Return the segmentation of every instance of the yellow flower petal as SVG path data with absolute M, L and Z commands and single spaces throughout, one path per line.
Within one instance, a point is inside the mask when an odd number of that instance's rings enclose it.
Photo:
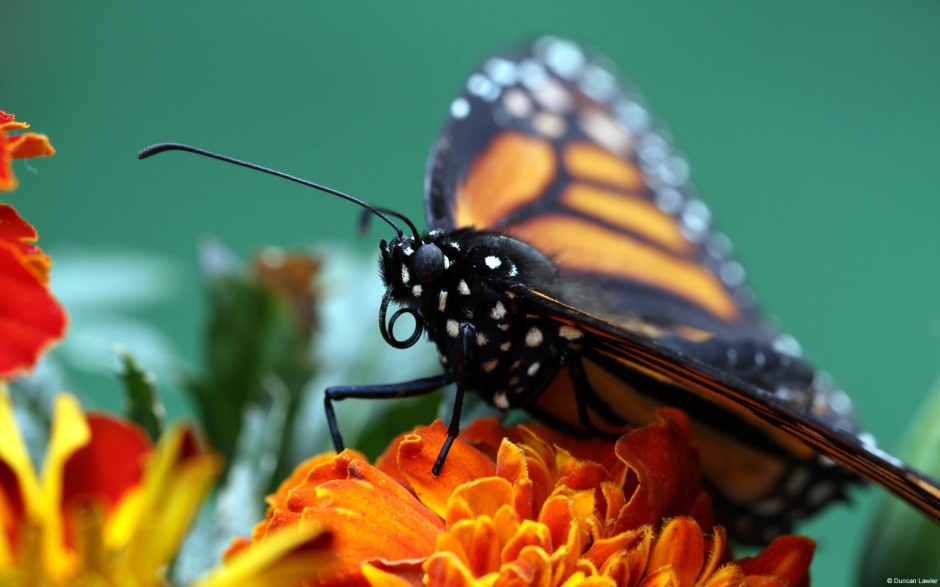
M 125 580 L 150 581 L 159 576 L 174 556 L 205 495 L 211 487 L 220 467 L 220 457 L 199 448 L 192 430 L 181 425 L 167 430 L 156 447 L 149 462 L 141 485 L 143 493 L 142 497 L 135 496 L 127 508 L 115 522 L 133 528 L 133 532 L 117 529 L 108 532 L 111 540 L 127 536 L 127 544 L 115 574 Z M 130 510 L 131 506 L 137 506 L 137 512 Z
M 321 528 L 313 526 L 297 525 L 283 530 L 259 543 L 238 552 L 208 576 L 194 583 L 190 587 L 294 587 L 303 583 L 335 560 L 332 550 L 332 536 Z

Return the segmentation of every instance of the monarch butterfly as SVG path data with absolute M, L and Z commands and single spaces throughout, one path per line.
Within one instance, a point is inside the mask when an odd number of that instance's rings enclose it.
M 843 496 L 845 485 L 861 477 L 879 483 L 940 522 L 940 486 L 876 447 L 858 428 L 847 395 L 800 357 L 797 343 L 765 323 L 726 237 L 711 228 L 709 211 L 687 184 L 687 165 L 673 150 L 638 97 L 603 61 L 570 41 L 547 36 L 522 49 L 491 56 L 468 79 L 431 154 L 425 185 L 428 232 L 422 235 L 407 217 L 293 176 L 184 145 L 160 144 L 142 150 L 141 158 L 169 149 L 187 150 L 288 178 L 355 202 L 393 227 L 398 236 L 380 243 L 382 278 L 386 287 L 378 316 L 383 339 L 396 348 L 412 347 L 425 331 L 440 353 L 442 375 L 395 384 L 335 387 L 325 390 L 325 410 L 336 450 L 344 448 L 332 404 L 346 398 L 388 398 L 423 395 L 453 382 L 457 386 L 453 414 L 433 472 L 438 473 L 458 432 L 464 394 L 470 390 L 498 409 L 524 409 L 541 420 L 576 433 L 606 435 L 650 421 L 658 404 L 678 405 L 692 416 L 704 472 L 712 488 L 718 517 L 741 540 L 762 542 L 789 530 L 793 522 Z M 393 327 L 402 314 L 412 315 L 416 328 L 407 338 L 396 338 Z M 389 303 L 402 306 L 388 318 Z M 407 235 L 392 218 L 407 224 Z

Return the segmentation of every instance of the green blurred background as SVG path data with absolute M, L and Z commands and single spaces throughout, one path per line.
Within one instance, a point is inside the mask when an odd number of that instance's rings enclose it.
M 188 142 L 295 173 L 420 218 L 425 157 L 455 94 L 475 62 L 507 44 L 546 32 L 573 37 L 605 53 L 635 82 L 691 162 L 694 182 L 724 231 L 731 236 L 764 305 L 854 397 L 862 421 L 890 450 L 940 370 L 940 3 L 926 0 L 906 2 L 744 2 L 733 4 L 626 2 L 239 2 L 203 1 L 46 3 L 5 0 L 0 15 L 0 107 L 49 135 L 58 151 L 54 158 L 17 164 L 20 190 L 4 197 L 41 231 L 41 244 L 72 271 L 91 259 L 99 263 L 64 286 L 54 269 L 52 288 L 66 287 L 76 306 L 122 300 L 121 288 L 135 289 L 133 267 L 144 268 L 146 304 L 127 304 L 126 313 L 155 326 L 165 345 L 190 365 L 198 362 L 202 294 L 194 251 L 199 240 L 211 234 L 244 256 L 264 243 L 288 247 L 342 242 L 372 254 L 381 231 L 377 225 L 365 242 L 354 236 L 357 208 L 264 176 L 178 153 L 141 163 L 134 156 L 143 145 L 166 140 Z M 858 494 L 859 508 L 836 507 L 803 529 L 821 540 L 814 574 L 822 585 L 851 582 L 873 490 Z M 89 371 L 71 376 L 89 404 L 117 406 L 118 386 Z M 73 324 L 93 328 L 96 314 L 73 313 Z M 166 384 L 175 411 L 186 409 L 170 381 Z M 367 264 L 361 283 L 373 288 L 379 279 Z M 375 316 L 378 298 L 360 312 Z

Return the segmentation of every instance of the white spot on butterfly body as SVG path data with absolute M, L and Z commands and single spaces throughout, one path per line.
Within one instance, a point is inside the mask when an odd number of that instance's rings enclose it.
M 462 295 L 470 295 L 471 292 L 465 280 L 461 279 L 458 283 L 457 290 Z
M 406 285 L 408 284 L 410 279 L 410 275 L 409 271 L 407 267 L 403 265 L 401 269 L 401 277 L 402 283 Z
M 499 320 L 505 317 L 507 312 L 505 307 L 501 301 L 497 301 L 491 311 L 490 316 L 495 320 Z
M 422 286 L 419 284 L 412 287 L 412 293 L 414 297 L 421 297 L 423 290 Z
M 484 261 L 487 267 L 495 270 L 501 266 L 502 262 L 498 257 L 490 255 L 486 257 Z
M 536 347 L 540 345 L 543 341 L 543 334 L 541 330 L 536 327 L 532 327 L 527 331 L 525 338 L 525 342 L 526 346 L 531 347 Z
M 406 246 L 408 247 L 403 248 L 403 253 L 405 256 L 409 256 L 413 254 L 414 252 L 413 248 L 410 246 Z
M 464 98 L 461 97 L 456 99 L 451 103 L 450 110 L 451 116 L 457 119 L 463 119 L 470 113 L 470 103 Z
M 448 294 L 447 290 L 442 289 L 439 295 L 439 299 L 438 308 L 440 312 L 444 312 L 447 304 Z
M 510 405 L 507 397 L 505 392 L 497 392 L 493 397 L 493 405 L 498 408 L 505 410 L 509 409 Z
M 456 320 L 450 319 L 446 321 L 446 330 L 449 336 L 453 338 L 457 337 L 459 333 L 459 325 Z

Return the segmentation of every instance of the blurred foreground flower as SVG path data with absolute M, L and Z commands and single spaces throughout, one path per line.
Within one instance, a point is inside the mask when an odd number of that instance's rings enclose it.
M 3 294 L 0 298 L 0 356 L 0 380 L 9 379 L 31 368 L 43 351 L 63 336 L 66 324 L 65 312 L 50 292 L 47 285 L 50 260 L 39 248 L 32 244 L 38 238 L 35 229 L 20 217 L 11 206 L 0 203 L 0 290 Z
M 56 151 L 51 145 L 46 135 L 32 132 L 13 134 L 7 134 L 11 131 L 29 128 L 28 124 L 24 122 L 16 122 L 13 115 L 0 110 L 0 191 L 11 191 L 16 188 L 17 182 L 12 170 L 12 158 L 28 158 L 53 155 Z
M 172 428 L 152 447 L 143 432 L 130 422 L 108 415 L 83 413 L 74 397 L 62 393 L 55 400 L 52 431 L 40 478 L 35 472 L 16 425 L 8 392 L 0 383 L 0 585 L 6 587 L 75 586 L 163 587 L 169 585 L 165 577 L 194 515 L 219 471 L 219 456 L 200 447 L 192 430 L 183 426 Z M 244 587 L 297 584 L 330 561 L 331 534 L 318 528 L 298 528 L 227 562 L 191 587 Z
M 83 413 L 74 397 L 64 394 L 57 396 L 53 411 L 53 426 L 40 478 L 35 472 L 17 429 L 6 388 L 0 389 L 0 556 L 0 584 L 18 586 L 49 585 L 163 585 L 162 577 L 200 503 L 218 470 L 218 457 L 200 448 L 191 430 L 181 426 L 168 433 L 155 448 L 151 446 L 144 433 L 131 423 L 109 415 Z
M 66 320 L 64 312 L 47 288 L 50 260 L 34 243 L 38 237 L 35 229 L 20 217 L 11 206 L 0 203 L 0 306 L 0 371 L 0 380 L 9 379 L 32 367 L 42 352 L 64 334 Z M 17 183 L 12 171 L 12 159 L 53 155 L 54 151 L 45 135 L 30 133 L 8 135 L 8 131 L 28 128 L 28 124 L 14 121 L 14 116 L 0 110 L 0 191 L 10 191 L 16 188 Z
M 305 585 L 365 585 L 394 587 L 408 585 L 639 585 L 646 586 L 805 585 L 815 544 L 809 538 L 790 536 L 778 538 L 755 558 L 732 561 L 723 528 L 714 526 L 710 500 L 701 489 L 697 457 L 691 445 L 687 417 L 675 410 L 661 410 L 661 422 L 632 431 L 615 442 L 572 439 L 535 424 L 504 429 L 495 419 L 478 420 L 466 428 L 453 446 L 441 475 L 435 478 L 430 471 L 446 431 L 440 422 L 399 437 L 373 466 L 355 451 L 317 456 L 301 464 L 270 498 L 267 519 L 257 525 L 250 539 L 235 540 L 226 556 L 235 557 L 295 527 L 323 527 L 334 533 L 337 562 Z

